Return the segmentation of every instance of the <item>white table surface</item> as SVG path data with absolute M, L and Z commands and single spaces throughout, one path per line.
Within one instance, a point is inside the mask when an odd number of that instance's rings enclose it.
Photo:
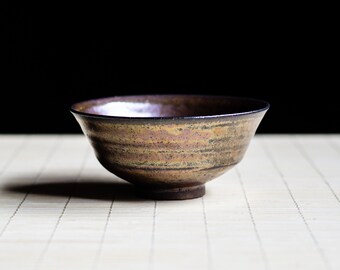
M 256 135 L 252 142 L 243 161 L 229 172 L 207 184 L 207 194 L 202 198 L 184 201 L 155 201 L 136 198 L 132 186 L 105 171 L 98 163 L 84 136 L 51 136 L 0 135 L 0 270 L 15 269 L 154 269 L 286 269 L 340 269 L 340 135 L 297 135 Z

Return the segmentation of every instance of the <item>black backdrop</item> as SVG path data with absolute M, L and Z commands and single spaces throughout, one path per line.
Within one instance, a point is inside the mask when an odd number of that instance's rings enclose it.
M 146 16 L 132 17 L 139 12 L 119 20 L 112 20 L 115 16 L 103 7 L 94 11 L 91 6 L 84 10 L 75 7 L 33 6 L 29 3 L 14 8 L 6 7 L 2 21 L 4 25 L 3 37 L 4 51 L 3 72 L 1 76 L 1 118 L 0 133 L 69 133 L 80 132 L 78 125 L 69 112 L 69 106 L 77 101 L 113 95 L 186 93 L 191 94 L 218 94 L 253 97 L 267 100 L 271 107 L 259 129 L 258 133 L 323 133 L 340 132 L 339 120 L 340 106 L 332 94 L 337 89 L 331 81 L 332 73 L 323 61 L 328 51 L 320 53 L 325 47 L 318 46 L 313 26 L 290 25 L 274 18 L 263 20 L 229 22 L 218 16 L 211 21 L 205 18 L 182 20 L 160 14 L 157 19 L 151 20 Z

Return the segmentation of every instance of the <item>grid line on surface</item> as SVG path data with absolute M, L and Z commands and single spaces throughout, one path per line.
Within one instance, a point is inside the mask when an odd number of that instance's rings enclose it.
M 60 143 L 60 140 L 56 139 L 55 143 L 53 145 L 49 151 L 41 167 L 29 189 L 21 200 L 11 216 L 9 218 L 7 222 L 3 228 L 0 232 L 0 240 L 3 235 L 14 218 L 26 200 L 31 191 L 41 176 L 51 158 L 52 158 L 55 152 L 55 151 Z M 19 150 L 18 154 L 20 152 Z
M 98 264 L 102 250 L 106 234 L 108 226 L 111 216 L 115 199 L 115 195 L 113 195 L 113 197 L 109 207 L 109 211 L 106 219 L 102 234 L 99 244 L 98 249 L 95 256 L 92 269 L 94 270 L 98 268 Z
M 76 182 L 73 186 L 69 196 L 63 207 L 63 208 L 59 216 L 55 225 L 52 230 L 52 232 L 47 241 L 39 257 L 37 262 L 36 269 L 40 269 L 41 265 L 42 262 L 53 240 L 54 236 L 63 217 L 71 199 L 75 191 L 80 178 L 85 166 L 86 160 L 88 159 L 90 151 L 88 149 L 82 161 L 78 174 L 76 178 Z
M 248 159 L 228 173 L 207 185 L 208 192 L 205 197 L 188 201 L 154 202 L 134 198 L 132 194 L 120 194 L 120 185 L 102 200 L 96 194 L 101 187 L 109 187 L 112 175 L 104 172 L 94 157 L 88 158 L 90 148 L 86 149 L 81 137 L 55 136 L 45 139 L 41 148 L 39 137 L 25 136 L 8 145 L 4 142 L 13 140 L 4 136 L 1 146 L 5 147 L 0 162 L 0 220 L 3 231 L 0 240 L 0 269 L 32 269 L 37 266 L 44 270 L 67 269 L 77 270 L 138 269 L 166 270 L 178 265 L 178 270 L 189 269 L 191 265 L 200 270 L 215 269 L 302 269 L 307 264 L 311 269 L 339 269 L 340 226 L 339 201 L 330 191 L 339 194 L 340 176 L 337 166 L 340 150 L 340 136 L 266 135 L 256 137 Z M 62 196 L 51 197 L 48 193 L 42 194 L 38 192 L 40 184 L 51 184 L 46 190 L 52 190 L 55 185 L 68 179 L 70 184 Z M 9 190 L 5 187 L 13 178 L 18 186 L 25 184 L 32 190 L 18 192 Z M 94 194 L 88 184 L 89 180 L 99 181 Z M 36 162 L 26 164 L 25 159 L 31 156 Z M 57 175 L 57 179 L 53 179 L 53 174 Z M 62 145 L 58 148 L 60 140 Z
M 6 161 L 2 168 L 0 170 L 0 176 L 4 173 L 11 163 L 14 161 L 16 157 L 20 152 L 24 150 L 24 146 L 27 142 L 28 138 L 28 136 L 24 136 L 24 137 L 21 143 L 18 144 L 13 152 L 10 156 Z M 1 234 L 0 232 L 0 236 L 1 238 Z
M 206 212 L 205 202 L 204 201 L 204 197 L 201 198 L 202 203 L 203 213 L 204 225 L 206 240 L 207 249 L 208 261 L 208 265 L 209 269 L 214 269 L 214 266 L 212 256 L 212 252 L 210 240 L 209 235 L 209 231 L 207 219 Z
M 263 144 L 261 145 L 272 164 L 274 168 L 275 168 L 283 182 L 299 214 L 307 230 L 317 249 L 319 254 L 327 269 L 333 269 L 328 261 L 326 256 L 318 241 L 308 223 L 297 201 L 294 196 L 292 191 L 287 182 L 284 176 L 276 162 L 268 148 L 267 148 L 265 144 L 261 143 Z
M 154 203 L 154 207 L 152 225 L 151 237 L 151 241 L 149 257 L 149 269 L 152 270 L 154 269 L 154 260 L 155 252 L 154 254 L 155 239 L 156 221 L 157 206 L 157 202 L 155 199 Z
M 258 230 L 257 227 L 248 198 L 241 175 L 237 167 L 235 169 L 242 191 L 247 207 L 248 211 L 251 221 L 256 237 L 260 250 L 264 265 L 265 270 L 269 270 L 269 266 L 267 256 Z
M 331 185 L 327 180 L 325 176 L 320 170 L 315 163 L 309 156 L 302 145 L 296 139 L 292 141 L 294 145 L 305 159 L 317 173 L 321 178 L 325 184 L 331 192 L 337 201 L 340 203 L 340 199 Z

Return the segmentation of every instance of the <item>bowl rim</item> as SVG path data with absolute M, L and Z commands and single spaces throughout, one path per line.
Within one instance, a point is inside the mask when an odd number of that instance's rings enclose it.
M 205 95 L 183 94 L 143 94 L 141 95 L 132 95 L 110 96 L 104 97 L 85 100 L 74 103 L 70 106 L 71 113 L 78 115 L 94 118 L 110 119 L 133 120 L 164 120 L 168 119 L 172 120 L 189 119 L 207 119 L 214 118 L 229 117 L 247 115 L 254 114 L 267 111 L 270 107 L 270 105 L 267 101 L 260 99 L 248 97 L 233 96 L 213 95 Z M 200 116 L 178 116 L 156 117 L 133 117 L 123 116 L 103 115 L 80 111 L 74 108 L 78 105 L 82 103 L 103 101 L 104 100 L 119 97 L 147 97 L 145 96 L 160 97 L 169 97 L 173 96 L 176 97 L 180 96 L 185 97 L 190 97 L 223 98 L 232 98 L 230 99 L 249 101 L 262 103 L 264 105 L 259 109 L 246 111 L 234 113 L 220 114 L 216 114 Z

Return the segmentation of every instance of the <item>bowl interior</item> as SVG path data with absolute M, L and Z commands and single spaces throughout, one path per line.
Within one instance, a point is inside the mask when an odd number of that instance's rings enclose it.
M 264 110 L 269 106 L 265 101 L 246 98 L 215 96 L 201 96 L 179 95 L 146 95 L 144 96 L 121 96 L 98 99 L 81 102 L 72 106 L 72 110 L 77 113 L 81 113 L 100 116 L 125 117 L 147 118 L 150 117 L 185 117 L 206 116 L 221 115 L 246 113 Z

